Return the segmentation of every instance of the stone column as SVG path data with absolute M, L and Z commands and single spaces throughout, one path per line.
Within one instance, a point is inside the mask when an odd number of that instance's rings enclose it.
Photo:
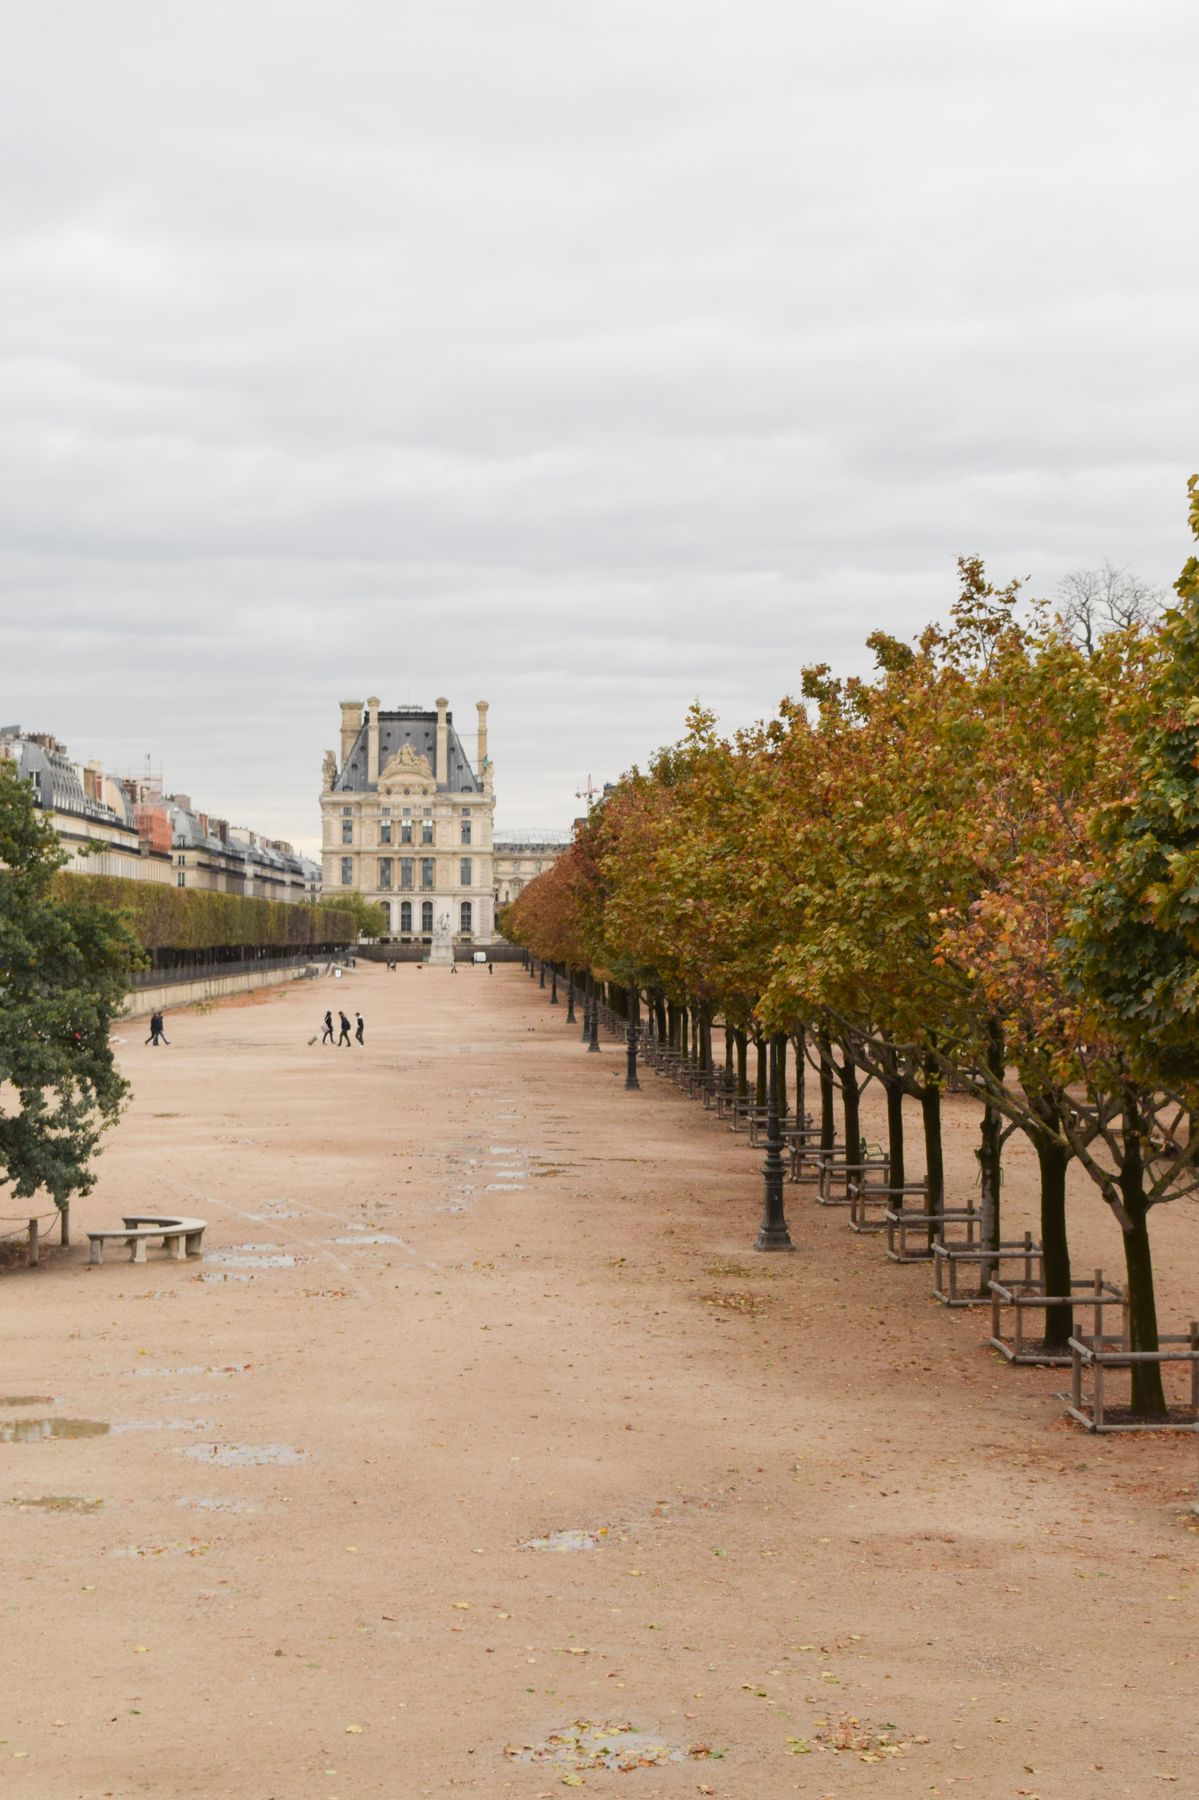
M 448 729 L 447 718 L 448 698 L 439 696 L 436 701 L 437 712 L 435 777 L 439 788 L 444 788 L 448 781 Z
M 490 703 L 479 700 L 476 704 L 478 718 L 476 772 L 481 783 L 488 752 L 488 732 L 487 717 Z
M 368 762 L 367 779 L 372 784 L 377 784 L 379 775 L 379 712 L 380 702 L 378 697 L 370 697 L 367 702 L 368 716 Z

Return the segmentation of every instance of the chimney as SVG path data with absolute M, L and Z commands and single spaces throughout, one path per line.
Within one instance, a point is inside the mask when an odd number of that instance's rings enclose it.
M 478 719 L 476 773 L 481 784 L 484 777 L 484 770 L 488 755 L 487 716 L 490 703 L 485 701 L 478 701 L 476 704 Z
M 447 718 L 448 698 L 440 697 L 436 700 L 437 714 L 436 743 L 436 761 L 435 774 L 438 787 L 445 787 L 448 783 L 448 733 Z
M 341 744 L 341 767 L 345 767 L 359 732 L 362 714 L 362 703 L 359 699 L 340 702 L 341 726 L 340 740 Z
M 368 718 L 368 761 L 367 778 L 369 783 L 377 785 L 379 774 L 379 713 L 380 701 L 378 697 L 370 697 L 367 702 Z

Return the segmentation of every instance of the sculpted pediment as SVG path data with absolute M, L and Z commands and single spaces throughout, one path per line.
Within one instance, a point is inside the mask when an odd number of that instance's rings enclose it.
M 426 792 L 436 790 L 436 781 L 427 758 L 414 750 L 411 744 L 406 743 L 391 757 L 380 773 L 379 787 L 382 792 L 391 793 L 397 786 L 404 791 Z

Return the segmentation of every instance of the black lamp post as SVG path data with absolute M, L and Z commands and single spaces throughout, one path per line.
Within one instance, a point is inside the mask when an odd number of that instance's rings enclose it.
M 582 988 L 583 1010 L 581 1039 L 584 1043 L 588 1040 L 590 1027 L 591 985 L 591 976 L 589 970 L 584 973 Z
M 764 1187 L 764 1216 L 754 1248 L 760 1251 L 790 1251 L 794 1249 L 786 1222 L 783 1195 L 784 1172 L 780 1112 L 778 1040 L 773 1036 L 769 1042 L 766 1157 L 763 1165 Z
M 638 991 L 635 985 L 631 984 L 628 991 L 628 1016 L 626 1040 L 627 1064 L 625 1086 L 626 1091 L 639 1090 L 640 1086 L 637 1072 Z
M 535 959 L 530 951 L 528 963 L 529 976 L 531 980 L 535 978 L 536 970 Z
M 568 966 L 567 971 L 567 1010 L 565 1022 L 571 1024 L 576 1023 L 575 1004 L 575 994 L 574 971 L 572 967 Z
M 589 976 L 591 991 L 591 998 L 588 1049 L 588 1053 L 596 1053 L 600 1051 L 598 1028 L 599 1001 L 596 993 L 594 975 Z

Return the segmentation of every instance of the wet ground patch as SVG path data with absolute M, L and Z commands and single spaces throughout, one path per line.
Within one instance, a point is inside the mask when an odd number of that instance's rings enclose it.
M 103 1498 L 90 1498 L 67 1495 L 45 1495 L 33 1497 L 13 1497 L 8 1504 L 19 1509 L 39 1510 L 57 1513 L 94 1513 L 100 1511 L 105 1504 Z
M 0 1443 L 37 1442 L 53 1439 L 75 1439 L 109 1434 L 112 1428 L 108 1422 L 82 1419 L 58 1418 L 32 1418 L 0 1422 Z
M 247 1445 L 211 1443 L 186 1447 L 181 1453 L 193 1460 L 220 1467 L 292 1466 L 307 1460 L 308 1453 L 303 1449 L 283 1444 Z
M 628 1773 L 640 1768 L 679 1764 L 689 1759 L 707 1760 L 723 1754 L 701 1744 L 686 1749 L 630 1722 L 606 1723 L 578 1719 L 539 1742 L 505 1746 L 504 1753 L 510 1761 L 546 1765 L 571 1772 L 604 1771 Z

